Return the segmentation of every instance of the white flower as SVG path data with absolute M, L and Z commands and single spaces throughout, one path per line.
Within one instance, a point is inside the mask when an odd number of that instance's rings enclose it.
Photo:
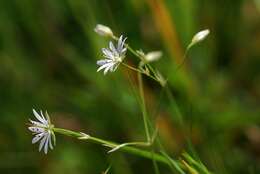
M 101 24 L 97 24 L 95 28 L 94 29 L 95 32 L 102 36 L 113 36 L 113 33 L 111 29 L 110 28 L 106 26 Z
M 109 44 L 109 48 L 102 48 L 103 55 L 105 58 L 106 59 L 98 60 L 96 64 L 100 66 L 97 71 L 98 72 L 103 69 L 104 69 L 104 76 L 108 71 L 113 72 L 116 70 L 119 65 L 123 60 L 125 56 L 127 49 L 124 45 L 127 38 L 124 38 L 124 40 L 122 34 L 118 40 L 117 47 L 115 47 L 111 40 Z
M 192 40 L 189 46 L 190 47 L 198 43 L 199 42 L 203 41 L 208 35 L 210 32 L 210 30 L 208 29 L 206 29 L 201 31 L 197 33 L 196 33 L 192 39 Z
M 37 120 L 38 121 L 28 120 L 32 123 L 31 124 L 28 128 L 31 132 L 32 131 L 35 136 L 34 137 L 32 140 L 32 142 L 33 144 L 39 141 L 40 141 L 39 150 L 40 152 L 43 147 L 44 149 L 44 153 L 47 154 L 48 150 L 48 148 L 53 149 L 52 140 L 53 139 L 55 146 L 55 135 L 52 129 L 55 127 L 51 124 L 47 111 L 46 112 L 46 117 L 43 114 L 41 110 L 39 115 L 33 108 L 33 113 Z M 47 117 L 47 119 L 45 118 Z

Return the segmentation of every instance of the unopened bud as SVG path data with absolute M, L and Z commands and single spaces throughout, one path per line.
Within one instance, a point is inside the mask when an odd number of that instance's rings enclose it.
M 159 60 L 162 56 L 162 52 L 160 51 L 151 51 L 153 52 L 148 52 L 145 56 L 145 58 L 147 62 L 151 62 Z
M 201 31 L 196 34 L 195 35 L 192 39 L 192 40 L 189 46 L 190 47 L 202 41 L 208 36 L 210 32 L 209 29 L 205 29 L 207 30 L 203 30 Z
M 104 25 L 100 24 L 97 24 L 94 30 L 95 32 L 102 36 L 111 36 L 112 38 L 113 34 L 112 30 L 108 27 Z
M 144 62 L 141 63 L 143 64 L 148 63 L 159 60 L 161 58 L 163 54 L 161 51 L 153 51 L 149 52 L 146 54 L 141 50 L 137 50 L 137 52 L 140 56 L 144 58 Z

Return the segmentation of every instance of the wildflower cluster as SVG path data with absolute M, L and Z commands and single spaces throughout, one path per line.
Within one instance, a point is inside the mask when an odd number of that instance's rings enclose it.
M 113 39 L 117 41 L 116 47 L 111 40 L 109 43 L 109 47 L 107 48 L 102 48 L 103 57 L 105 57 L 102 59 L 97 61 L 97 65 L 99 66 L 97 70 L 97 72 L 104 70 L 104 75 L 105 75 L 109 72 L 113 72 L 117 69 L 120 64 L 122 64 L 126 67 L 139 73 L 144 74 L 149 77 L 158 82 L 163 86 L 167 83 L 157 69 L 155 71 L 153 67 L 148 64 L 150 63 L 159 60 L 162 56 L 162 52 L 160 51 L 152 51 L 145 54 L 142 50 L 138 50 L 136 51 L 129 46 L 125 42 L 127 38 L 124 38 L 122 34 L 118 39 L 115 35 L 114 35 L 112 31 L 109 27 L 99 24 L 95 27 L 94 31 L 98 34 L 102 36 L 109 36 Z M 137 68 L 123 62 L 125 58 L 127 50 L 129 50 L 133 54 L 139 58 L 140 60 L 139 66 Z
M 49 149 L 53 149 L 56 141 L 54 132 L 75 137 L 81 140 L 89 140 L 112 149 L 107 152 L 111 153 L 120 149 L 123 149 L 127 152 L 168 164 L 173 164 L 176 170 L 181 173 L 184 173 L 183 168 L 185 167 L 192 173 L 197 173 L 195 168 L 190 164 L 194 164 L 194 160 L 189 155 L 185 154 L 182 161 L 182 165 L 181 165 L 169 157 L 166 153 L 162 152 L 162 154 L 157 154 L 152 151 L 146 151 L 132 147 L 125 147 L 128 146 L 151 146 L 156 138 L 157 131 L 153 132 L 154 136 L 150 136 L 150 132 L 146 115 L 145 101 L 143 89 L 142 74 L 143 74 L 154 80 L 164 87 L 166 85 L 166 81 L 162 74 L 158 70 L 153 68 L 150 64 L 155 61 L 158 61 L 162 57 L 163 53 L 160 51 L 153 51 L 145 53 L 141 50 L 134 51 L 126 42 L 127 38 L 121 35 L 118 39 L 114 34 L 110 28 L 99 23 L 94 30 L 97 33 L 102 36 L 109 37 L 117 42 L 116 44 L 110 41 L 107 48 L 102 48 L 103 58 L 97 61 L 98 68 L 97 72 L 102 70 L 105 76 L 109 72 L 115 72 L 120 65 L 123 65 L 128 68 L 137 72 L 142 106 L 144 125 L 148 142 L 131 142 L 120 144 L 112 143 L 112 142 L 97 138 L 81 132 L 76 132 L 59 128 L 55 128 L 51 122 L 47 112 L 46 111 L 45 116 L 41 110 L 38 114 L 33 108 L 33 113 L 37 120 L 36 121 L 30 120 L 30 126 L 27 128 L 32 132 L 34 136 L 32 140 L 32 144 L 39 142 L 39 151 L 43 150 L 46 155 Z M 188 45 L 187 50 L 194 45 L 204 40 L 209 33 L 209 30 L 204 30 L 197 33 L 192 39 L 191 43 Z M 140 60 L 138 65 L 135 67 L 124 62 L 126 57 L 127 49 Z M 203 165 L 199 170 L 204 170 L 208 174 L 208 172 Z M 197 168 L 202 165 L 196 164 Z

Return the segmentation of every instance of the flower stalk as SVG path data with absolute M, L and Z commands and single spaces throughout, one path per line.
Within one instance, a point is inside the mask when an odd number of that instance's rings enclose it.
M 149 128 L 148 126 L 148 122 L 147 113 L 145 101 L 143 86 L 142 75 L 141 73 L 138 73 L 138 79 L 139 87 L 139 91 L 141 99 L 141 103 L 142 111 L 143 119 L 145 130 L 147 141 L 149 142 L 151 141 Z
M 53 128 L 52 130 L 56 133 L 58 133 L 64 135 L 69 136 L 80 139 L 81 140 L 90 142 L 104 146 L 110 147 L 111 148 L 115 148 L 119 146 L 119 144 L 109 141 L 101 139 L 96 137 L 90 136 L 88 134 L 88 138 L 84 139 L 80 138 L 85 135 L 82 134 L 82 133 L 69 130 L 60 128 Z M 168 159 L 163 156 L 159 154 L 144 150 L 139 149 L 134 147 L 128 146 L 122 146 L 119 150 L 125 152 L 145 158 L 157 161 L 158 162 L 168 165 L 170 165 L 170 163 Z
M 158 78 L 157 80 L 156 74 L 157 74 L 153 67 L 149 64 L 147 63 L 146 65 L 152 73 L 153 75 L 150 74 L 144 71 L 142 71 L 139 69 L 133 67 L 127 64 L 123 63 L 122 64 L 128 68 L 140 73 L 144 74 L 145 75 L 159 83 L 160 85 L 164 86 Z M 146 58 L 144 58 L 146 57 L 140 54 L 131 47 L 130 48 L 129 44 L 124 43 L 124 45 L 127 49 L 128 50 L 137 57 L 142 61 L 140 62 L 147 62 Z M 119 40 L 119 38 L 113 35 L 112 38 L 113 39 L 117 41 Z

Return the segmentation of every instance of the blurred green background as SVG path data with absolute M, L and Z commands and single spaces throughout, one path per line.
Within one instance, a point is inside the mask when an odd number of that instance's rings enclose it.
M 128 37 L 127 43 L 136 49 L 142 49 L 146 52 L 153 50 L 162 50 L 164 54 L 161 60 L 153 64 L 166 76 L 169 75 L 169 84 L 184 120 L 184 129 L 178 125 L 177 116 L 161 88 L 151 80 L 145 78 L 145 91 L 150 118 L 158 126 L 160 136 L 167 150 L 176 159 L 184 150 L 188 150 L 187 138 L 191 140 L 195 152 L 209 169 L 217 173 L 260 173 L 260 8 L 258 0 L 221 0 L 215 1 L 205 0 L 50 0 L 0 0 L 0 173 L 49 173 L 62 174 L 101 173 L 112 163 L 111 174 L 153 173 L 152 161 L 121 153 L 107 154 L 106 148 L 57 135 L 57 147 L 46 155 L 38 152 L 38 145 L 31 145 L 31 135 L 26 126 L 29 118 L 33 118 L 32 108 L 47 110 L 56 126 L 84 132 L 100 137 L 118 142 L 135 141 L 145 141 L 145 136 L 140 107 L 137 100 L 136 74 L 121 67 L 114 73 L 105 76 L 101 73 L 96 73 L 96 60 L 101 58 L 101 48 L 107 46 L 108 40 L 97 35 L 93 30 L 97 22 L 110 26 L 116 35 L 123 34 Z M 173 70 L 181 60 L 186 47 L 195 33 L 208 27 L 212 32 L 207 39 L 190 50 L 185 65 L 177 72 Z M 126 61 L 134 66 L 138 63 L 136 58 L 128 52 Z M 170 173 L 165 166 L 160 166 L 162 173 Z

